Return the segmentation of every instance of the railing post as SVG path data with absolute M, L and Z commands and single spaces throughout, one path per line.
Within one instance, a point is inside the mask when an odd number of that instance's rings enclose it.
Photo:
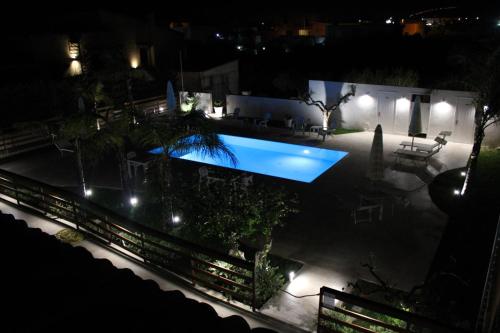
M 253 266 L 252 275 L 252 311 L 255 312 L 256 310 L 256 271 L 256 261 L 255 261 Z
M 19 205 L 20 207 L 19 196 L 18 192 L 19 192 L 17 185 L 14 185 L 15 191 L 15 198 L 18 206 Z
M 80 228 L 79 226 L 80 222 L 79 215 L 76 210 L 76 204 L 74 198 L 71 202 L 73 210 L 74 218 L 74 222 L 76 226 L 76 229 L 79 230 Z
M 317 333 L 321 333 L 320 330 L 321 325 L 320 324 L 320 319 L 322 308 L 323 290 L 323 288 L 320 288 L 320 292 L 318 308 L 317 323 Z
M 109 220 L 107 214 L 104 219 L 105 221 L 105 229 L 107 230 L 109 238 L 108 241 L 108 242 L 109 247 L 112 243 L 112 233 L 109 226 Z M 122 241 L 122 247 L 125 248 L 125 247 Z

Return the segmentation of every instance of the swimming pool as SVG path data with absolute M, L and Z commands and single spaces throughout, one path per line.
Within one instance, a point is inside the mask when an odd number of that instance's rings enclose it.
M 297 181 L 310 183 L 343 158 L 349 153 L 346 152 L 284 143 L 271 141 L 254 139 L 220 134 L 219 136 L 235 155 L 238 161 L 234 167 L 228 159 L 213 158 L 193 152 L 180 156 L 173 156 L 181 159 L 240 170 L 255 173 L 293 180 Z M 161 148 L 156 148 L 148 152 L 155 154 L 159 154 L 162 152 Z

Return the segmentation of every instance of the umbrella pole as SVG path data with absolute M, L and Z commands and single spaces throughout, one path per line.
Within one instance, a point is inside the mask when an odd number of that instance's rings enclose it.
M 412 136 L 412 139 L 411 150 L 413 150 L 414 142 L 414 137 L 416 136 Z

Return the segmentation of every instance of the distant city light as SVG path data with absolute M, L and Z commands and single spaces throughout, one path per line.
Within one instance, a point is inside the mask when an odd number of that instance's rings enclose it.
M 130 203 L 132 206 L 136 206 L 138 203 L 138 198 L 136 197 L 131 197 L 130 199 Z
M 266 48 L 265 46 L 264 46 L 262 46 L 262 50 L 264 50 L 265 52 Z
M 453 191 L 453 194 L 457 196 L 460 195 L 460 190 L 456 189 Z
M 238 45 L 236 47 L 238 51 L 239 49 L 239 51 L 243 50 L 243 46 L 242 45 Z
M 385 23 L 388 24 L 392 24 L 393 23 L 392 18 L 390 18 L 386 20 Z
M 85 191 L 85 195 L 86 197 L 90 197 L 92 195 L 93 191 L 90 189 L 86 189 Z
M 428 22 L 427 21 L 426 26 L 432 26 L 432 22 Z

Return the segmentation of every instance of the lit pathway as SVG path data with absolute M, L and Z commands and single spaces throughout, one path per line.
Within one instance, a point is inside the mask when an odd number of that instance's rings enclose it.
M 207 297 L 202 294 L 170 281 L 122 256 L 116 253 L 89 241 L 85 240 L 77 244 L 87 249 L 95 258 L 104 258 L 110 260 L 114 266 L 121 269 L 126 268 L 131 269 L 135 274 L 144 279 L 154 280 L 164 290 L 180 290 L 186 297 L 209 304 L 215 309 L 219 316 L 224 317 L 235 315 L 239 315 L 245 319 L 251 328 L 262 327 L 272 329 L 279 332 L 303 332 L 300 330 L 272 319 L 263 318 L 257 315 L 237 309 Z M 65 227 L 46 219 L 30 214 L 9 205 L 0 202 L 0 211 L 6 214 L 12 214 L 16 219 L 26 221 L 29 227 L 34 228 L 38 228 L 47 233 L 53 235 Z

